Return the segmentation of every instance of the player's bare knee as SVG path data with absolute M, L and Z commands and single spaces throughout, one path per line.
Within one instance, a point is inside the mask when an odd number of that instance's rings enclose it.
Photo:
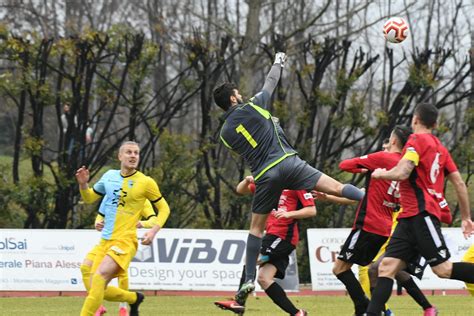
M 384 258 L 379 265 L 378 270 L 378 275 L 379 277 L 383 277 L 394 278 L 397 272 L 397 260 L 399 259 L 389 258 Z
M 270 286 L 274 279 L 266 277 L 267 276 L 263 274 L 259 274 L 257 278 L 257 281 L 260 286 L 264 289 L 266 289 Z
M 451 277 L 452 269 L 452 264 L 449 260 L 438 265 L 431 267 L 433 272 L 439 277 L 442 278 L 449 278 Z
M 378 269 L 379 265 L 376 263 L 374 263 L 370 265 L 368 271 L 369 277 L 370 279 L 374 279 L 377 278 L 378 274 Z

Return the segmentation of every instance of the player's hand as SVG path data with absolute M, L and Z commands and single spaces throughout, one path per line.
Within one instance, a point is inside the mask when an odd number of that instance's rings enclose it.
M 160 228 L 157 226 L 154 227 L 158 227 L 157 229 L 153 228 L 147 231 L 144 235 L 141 242 L 142 245 L 151 245 L 157 232 L 158 232 Z
M 136 228 L 143 228 L 143 226 L 141 222 L 142 221 L 139 221 L 136 226 Z
M 96 222 L 95 225 L 95 229 L 100 232 L 103 230 L 104 226 L 104 221 L 99 221 L 101 222 Z
M 372 173 L 371 177 L 375 179 L 381 179 L 381 175 L 387 170 L 384 168 L 378 168 L 376 169 L 375 169 Z
M 78 183 L 80 184 L 78 185 L 84 185 L 88 183 L 90 174 L 88 169 L 84 165 L 77 170 L 75 175 Z
M 474 234 L 474 225 L 471 219 L 467 219 L 469 220 L 462 220 L 461 226 L 463 235 L 466 239 L 470 237 L 470 236 Z
M 327 195 L 326 193 L 313 190 L 312 189 L 311 193 L 314 199 L 320 201 L 326 201 L 327 199 Z
M 284 64 L 286 60 L 286 56 L 287 57 L 285 53 L 283 52 L 278 52 L 277 54 L 276 52 L 275 59 L 275 63 L 274 61 L 275 65 L 277 63 L 281 65 L 281 67 L 284 67 Z
M 288 212 L 281 210 L 279 210 L 274 212 L 274 216 L 278 219 L 283 218 L 290 218 L 291 216 L 290 217 L 290 212 Z
M 254 183 L 254 177 L 252 176 L 247 176 L 246 175 L 245 180 L 248 184 L 253 183 Z

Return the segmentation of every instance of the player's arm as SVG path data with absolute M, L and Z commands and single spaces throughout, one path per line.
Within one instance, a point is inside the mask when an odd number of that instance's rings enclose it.
M 340 169 L 347 172 L 356 173 L 360 173 L 367 172 L 367 168 L 366 170 L 361 163 L 362 159 L 361 157 L 356 157 L 354 158 L 348 159 L 341 161 L 339 165 L 339 169 Z
M 99 213 L 96 217 L 95 222 L 95 229 L 98 231 L 102 231 L 102 230 L 104 226 L 104 217 L 103 215 Z
M 317 213 L 315 205 L 311 206 L 304 207 L 298 210 L 289 212 L 285 211 L 277 211 L 275 212 L 275 216 L 276 218 L 280 218 L 285 217 L 283 218 L 302 219 L 316 216 Z
M 139 221 L 137 225 L 137 228 L 152 228 L 156 225 L 158 225 L 158 219 L 157 214 L 150 201 L 146 199 L 142 212 L 142 217 L 144 220 Z
M 313 191 L 311 192 L 315 200 L 328 202 L 338 204 L 349 205 L 353 205 L 358 203 L 360 201 L 352 200 L 343 197 L 339 197 L 322 192 L 317 191 Z
M 283 66 L 286 59 L 286 54 L 282 52 L 278 52 L 275 56 L 275 61 L 266 78 L 263 87 L 260 92 L 255 95 L 250 101 L 266 109 L 270 103 L 270 99 L 280 79 Z
M 383 168 L 379 168 L 373 171 L 372 178 L 379 179 L 391 180 L 400 181 L 408 179 L 410 175 L 416 166 L 415 162 L 409 159 L 402 158 L 393 169 L 387 170 Z
M 400 181 L 408 179 L 410 175 L 414 169 L 419 163 L 420 157 L 415 146 L 415 143 L 411 143 L 411 140 L 409 139 L 402 154 L 402 157 L 399 161 L 395 167 L 389 170 L 382 168 L 377 169 L 372 172 L 372 178 L 379 179 L 391 180 Z
M 237 185 L 236 189 L 236 193 L 242 195 L 246 195 L 253 194 L 255 191 L 255 187 L 254 180 L 253 176 L 247 176 Z M 252 189 L 253 187 L 253 191 Z
M 157 232 L 163 227 L 167 220 L 170 214 L 170 209 L 168 203 L 162 195 L 160 191 L 156 182 L 151 178 L 147 178 L 149 179 L 148 184 L 146 187 L 145 196 L 151 203 L 157 214 L 157 223 L 148 231 L 144 235 L 142 242 L 142 244 L 147 245 L 151 244 Z
M 466 185 L 461 176 L 458 170 L 447 175 L 447 179 L 452 183 L 456 192 L 457 198 L 459 205 L 461 214 L 462 222 L 462 229 L 463 233 L 466 237 L 470 236 L 473 232 L 474 227 L 471 218 L 470 210 L 469 205 L 469 197 Z
M 289 211 L 279 210 L 274 213 L 275 218 L 283 218 L 302 219 L 316 216 L 317 211 L 315 206 L 314 199 L 311 193 L 301 190 L 296 192 L 298 197 L 299 201 L 303 207 L 300 209 L 293 211 Z
M 103 197 L 105 194 L 105 190 L 100 179 L 93 188 L 88 187 L 88 183 L 90 175 L 89 171 L 84 165 L 76 171 L 76 179 L 78 183 L 81 196 L 85 203 L 89 204 L 94 202 L 98 199 Z

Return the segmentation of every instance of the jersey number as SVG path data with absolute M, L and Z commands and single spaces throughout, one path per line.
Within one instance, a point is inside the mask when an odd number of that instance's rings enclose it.
M 400 198 L 399 189 L 399 182 L 397 181 L 392 181 L 388 189 L 387 194 L 394 196 L 396 198 Z
M 247 130 L 245 128 L 241 123 L 236 129 L 237 134 L 238 133 L 240 133 L 243 135 L 253 148 L 255 148 L 257 145 L 257 143 Z

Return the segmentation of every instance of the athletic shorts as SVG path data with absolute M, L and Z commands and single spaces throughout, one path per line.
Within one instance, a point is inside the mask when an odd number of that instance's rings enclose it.
M 323 173 L 313 167 L 296 155 L 291 155 L 264 173 L 256 182 L 256 190 L 252 204 L 252 212 L 258 214 L 267 214 L 277 208 L 280 196 L 284 189 L 295 190 L 313 190 L 316 184 Z
M 289 257 L 295 248 L 290 242 L 286 241 L 275 235 L 268 234 L 263 237 L 262 244 L 260 254 L 269 256 L 269 260 L 263 264 L 271 264 L 275 266 L 277 270 L 275 277 L 281 279 L 285 277 L 286 270 L 289 264 Z
M 425 258 L 427 263 L 431 266 L 435 266 L 444 262 L 450 258 L 450 254 L 441 231 L 439 219 L 427 212 L 423 212 L 413 217 L 399 219 L 399 222 L 395 230 L 387 247 L 386 253 L 386 257 L 391 257 L 400 259 L 408 263 L 415 262 L 420 255 Z
M 365 266 L 371 263 L 379 251 L 382 246 L 386 241 L 389 237 L 378 235 L 373 233 L 367 232 L 361 229 L 352 230 L 342 247 L 340 252 L 337 258 L 345 262 L 356 264 L 363 266 Z
M 136 254 L 138 243 L 136 239 L 132 239 L 110 240 L 101 239 L 100 243 L 95 247 L 96 253 L 91 271 L 93 273 L 95 272 L 106 255 L 110 256 L 120 267 L 123 271 L 127 271 L 129 264 Z
M 100 251 L 101 247 L 100 244 L 98 244 L 94 246 L 94 248 L 90 251 L 88 252 L 85 258 L 86 259 L 94 263 L 96 256 Z M 119 278 L 128 277 L 128 271 L 126 268 L 125 270 L 121 270 L 118 274 L 118 276 Z
M 405 269 L 405 271 L 411 274 L 416 277 L 421 281 L 426 267 L 427 267 L 428 264 L 426 260 L 423 256 L 419 255 L 417 257 L 409 262 L 406 262 L 407 266 Z

